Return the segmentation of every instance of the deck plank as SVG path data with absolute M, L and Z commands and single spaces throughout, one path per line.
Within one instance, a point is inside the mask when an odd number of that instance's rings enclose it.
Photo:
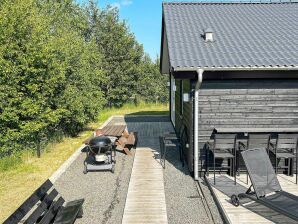
M 122 224 L 141 223 L 147 223 L 154 224 L 152 223 L 164 224 L 168 224 L 167 217 L 165 195 L 164 189 L 163 172 L 162 167 L 154 157 L 155 151 L 150 148 L 137 148 L 136 151 L 133 167 L 128 190 L 122 223 Z
M 233 206 L 230 202 L 230 195 L 232 191 L 233 187 L 233 178 L 227 175 L 216 175 L 216 180 L 219 180 L 215 187 L 212 183 L 213 179 L 211 176 L 208 178 L 212 186 L 214 192 L 229 220 L 233 224 L 251 224 L 249 223 L 267 224 L 271 223 L 288 224 L 297 223 L 297 222 L 258 203 L 249 200 L 242 206 L 237 207 Z M 298 196 L 298 187 L 295 183 L 295 177 L 291 177 L 284 175 L 278 175 L 278 179 L 280 183 L 283 190 L 291 193 Z M 243 187 L 248 188 L 250 184 L 250 180 L 247 186 L 246 181 L 246 175 L 241 173 L 240 177 L 237 177 L 237 187 L 238 191 Z M 241 192 L 235 192 L 236 194 Z M 230 187 L 231 189 L 227 189 Z M 226 186 L 219 186 L 224 185 Z
M 102 129 L 105 135 L 109 136 L 113 136 L 120 137 L 126 128 L 126 125 L 108 125 L 106 126 Z

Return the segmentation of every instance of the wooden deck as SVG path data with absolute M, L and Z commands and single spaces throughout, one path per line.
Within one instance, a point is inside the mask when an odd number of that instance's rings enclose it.
M 143 223 L 152 223 L 165 224 L 167 223 L 167 217 L 165 195 L 164 188 L 163 171 L 161 166 L 159 162 L 155 159 L 156 155 L 155 156 L 156 152 L 150 148 L 137 148 L 136 151 L 133 167 L 128 190 L 122 223 L 122 224 Z
M 250 200 L 246 200 L 242 206 L 237 207 L 233 206 L 230 202 L 230 196 L 233 194 L 237 194 L 245 191 L 249 187 L 250 183 L 247 186 L 246 181 L 246 174 L 241 174 L 237 179 L 237 184 L 235 187 L 233 178 L 227 175 L 216 175 L 216 185 L 213 185 L 213 176 L 211 175 L 207 177 L 210 183 L 214 193 L 217 198 L 227 217 L 230 223 L 235 224 L 266 224 L 271 223 L 288 224 L 297 223 L 297 222 L 260 204 Z M 298 185 L 295 184 L 295 176 L 291 177 L 284 175 L 278 175 L 278 180 L 279 180 L 283 190 L 289 192 L 293 194 L 298 195 Z

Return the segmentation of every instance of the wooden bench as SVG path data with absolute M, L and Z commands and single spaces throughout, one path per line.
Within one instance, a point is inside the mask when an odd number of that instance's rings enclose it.
M 117 140 L 116 144 L 118 149 L 125 152 L 128 155 L 132 156 L 132 153 L 130 151 L 131 148 L 136 148 L 137 142 L 137 132 L 132 132 L 129 134 L 124 132 L 122 136 Z
M 46 224 L 52 223 L 57 224 L 73 224 L 77 217 L 82 217 L 83 214 L 82 205 L 84 203 L 84 199 L 81 199 L 65 203 L 65 200 L 60 196 L 58 192 L 53 186 L 50 180 L 47 180 L 9 217 L 4 221 L 4 224 L 8 224 L 25 223 L 29 224 L 33 223 Z

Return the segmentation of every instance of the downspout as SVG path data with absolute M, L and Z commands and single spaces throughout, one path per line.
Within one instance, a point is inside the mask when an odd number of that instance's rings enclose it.
M 199 90 L 201 86 L 203 79 L 203 75 L 204 71 L 203 69 L 200 69 L 196 70 L 198 77 L 198 79 L 195 86 L 195 91 L 194 110 L 194 176 L 195 180 L 198 180 L 199 176 L 198 175 L 198 170 L 199 160 L 198 156 L 199 152 Z

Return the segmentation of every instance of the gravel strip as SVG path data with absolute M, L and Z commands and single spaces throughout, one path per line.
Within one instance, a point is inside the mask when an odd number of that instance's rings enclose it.
M 214 219 L 216 223 L 223 223 L 213 199 L 209 197 L 210 192 L 204 192 L 204 195 L 200 195 L 197 187 L 195 182 L 193 178 L 190 174 L 186 164 L 183 168 L 179 158 L 179 153 L 177 149 L 173 148 L 168 151 L 166 159 L 166 168 L 164 172 L 165 185 L 165 189 L 167 205 L 168 217 L 169 223 L 188 223 L 195 224 L 206 223 L 214 223 L 213 220 Z M 213 216 L 215 215 L 215 219 L 210 216 L 210 209 Z M 205 202 L 203 196 L 208 195 Z M 206 200 L 209 203 L 206 206 Z
M 121 153 L 117 153 L 117 160 L 115 173 L 107 172 L 90 172 L 84 176 L 83 171 L 83 162 L 86 155 L 82 153 L 55 183 L 55 186 L 66 200 L 73 200 L 81 198 L 85 198 L 85 202 L 83 206 L 84 212 L 83 218 L 77 219 L 76 223 L 83 223 L 90 224 L 95 223 L 110 224 L 121 224 L 130 177 L 133 163 L 133 158 L 125 155 Z M 179 153 L 177 149 L 173 148 L 168 150 L 166 161 L 166 168 L 164 171 L 165 191 L 168 221 L 169 224 L 188 224 L 213 223 L 208 206 L 207 209 L 200 195 L 195 182 L 188 169 L 186 164 L 183 168 L 179 158 Z M 152 118 L 146 122 L 147 118 L 135 120 L 131 118 L 123 118 L 119 117 L 113 119 L 112 123 L 121 123 L 125 120 L 127 123 L 129 131 L 137 131 L 139 138 L 138 147 L 149 147 L 158 151 L 160 150 L 158 137 L 165 132 L 174 131 L 170 122 L 165 122 L 164 118 L 155 120 Z M 215 219 L 215 223 L 223 223 L 216 206 L 207 187 L 202 184 L 204 195 L 207 197 L 208 205 Z
M 133 162 L 133 157 L 128 156 L 118 152 L 116 157 L 117 161 L 114 175 L 110 171 L 104 172 L 90 172 L 84 176 L 83 171 L 83 162 L 85 158 L 85 154 L 83 152 L 78 158 L 54 184 L 57 189 L 67 201 L 81 198 L 85 198 L 85 201 L 83 205 L 84 214 L 81 219 L 77 219 L 76 223 L 92 224 L 93 223 L 112 224 L 121 223 L 125 204 L 126 198 Z

